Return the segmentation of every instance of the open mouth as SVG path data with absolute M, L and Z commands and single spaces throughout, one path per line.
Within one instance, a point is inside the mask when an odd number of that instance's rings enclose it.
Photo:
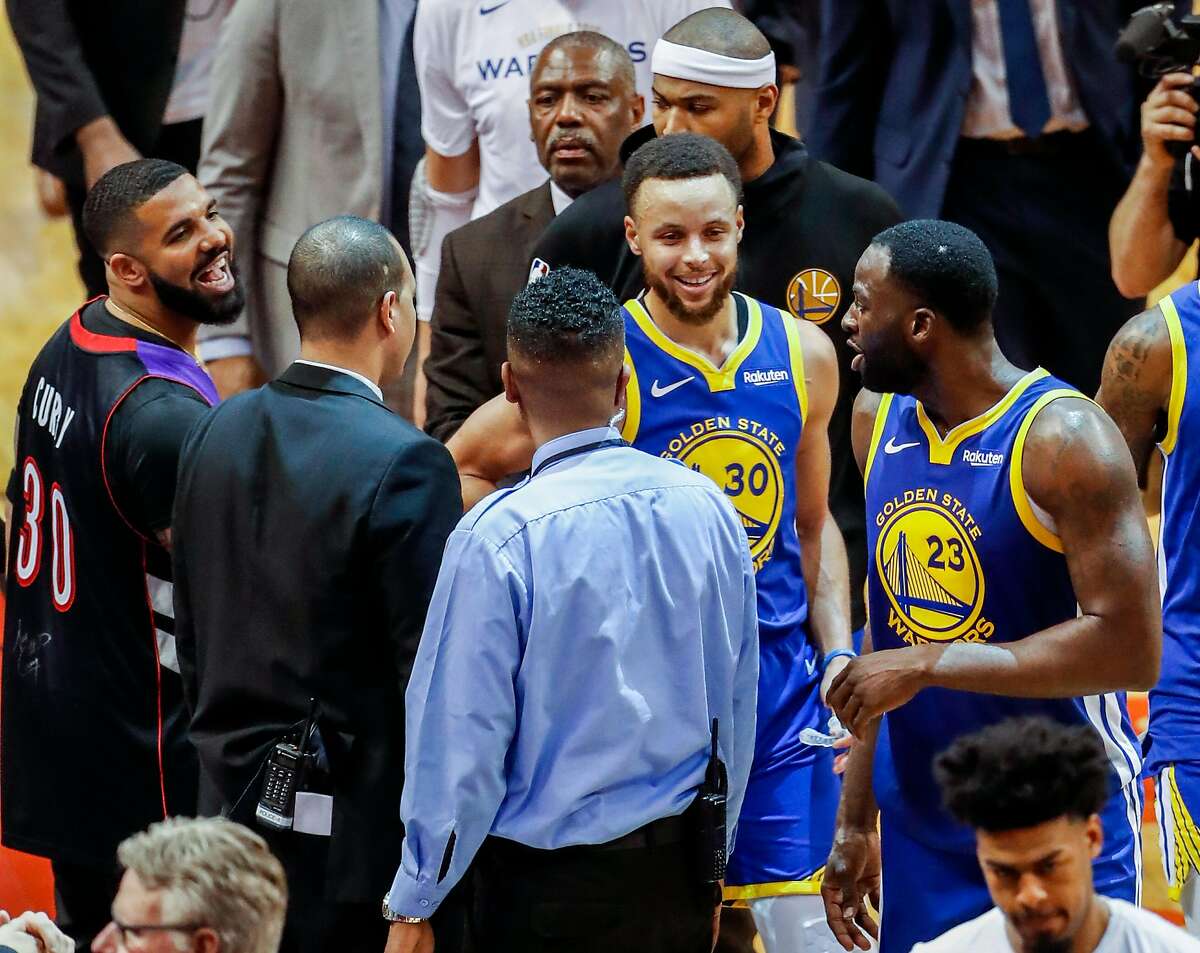
M 856 371 L 860 369 L 864 360 L 864 356 L 862 350 L 853 339 L 847 337 L 847 344 L 853 353 L 852 359 L 850 365 L 851 369 Z
M 195 282 L 208 291 L 218 294 L 229 292 L 234 286 L 234 279 L 229 262 L 229 252 L 225 251 L 219 254 L 200 271 L 194 277 Z
M 672 276 L 672 281 L 689 296 L 697 296 L 705 292 L 715 283 L 718 273 L 714 271 L 703 274 L 695 274 L 683 276 Z

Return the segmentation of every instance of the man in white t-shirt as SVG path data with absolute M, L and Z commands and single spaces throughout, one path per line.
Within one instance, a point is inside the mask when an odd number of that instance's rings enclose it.
M 1200 942 L 1156 915 L 1122 900 L 1097 896 L 1093 886 L 1092 861 L 1101 851 L 1103 832 L 1099 812 L 1108 799 L 1109 762 L 1096 732 L 1084 726 L 1068 727 L 1041 717 L 1009 720 L 958 740 L 936 760 L 935 770 L 946 807 L 956 818 L 975 829 L 978 859 L 996 907 L 981 916 L 956 927 L 936 939 L 913 947 L 913 953 L 1160 953 L 1200 953 Z
M 547 178 L 531 138 L 526 105 L 531 69 L 543 47 L 553 38 L 574 31 L 593 31 L 613 38 L 628 50 L 637 74 L 637 91 L 648 103 L 651 90 L 650 54 L 656 41 L 674 24 L 699 9 L 730 6 L 729 0 L 421 0 L 416 17 L 414 39 L 416 70 L 421 92 L 422 134 L 426 144 L 423 235 L 412 235 L 417 285 L 417 314 L 424 323 L 431 319 L 442 241 L 447 233 L 543 183 Z M 429 327 L 423 323 L 418 329 L 418 347 L 422 356 L 428 351 Z

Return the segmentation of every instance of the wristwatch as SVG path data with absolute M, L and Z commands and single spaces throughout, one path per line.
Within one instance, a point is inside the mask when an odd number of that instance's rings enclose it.
M 382 915 L 385 920 L 392 923 L 419 924 L 425 922 L 427 918 L 419 917 L 411 917 L 398 914 L 391 910 L 389 905 L 390 893 L 383 898 L 382 907 Z

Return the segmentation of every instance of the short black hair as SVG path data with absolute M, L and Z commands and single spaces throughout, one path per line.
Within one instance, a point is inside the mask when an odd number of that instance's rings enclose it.
M 631 94 L 637 94 L 637 84 L 635 68 L 630 55 L 624 46 L 604 34 L 588 30 L 584 30 L 564 34 L 553 39 L 546 45 L 538 56 L 530 73 L 530 84 L 532 88 L 545 61 L 555 50 L 581 47 L 590 49 L 597 53 L 608 53 L 615 59 L 617 68 L 615 75 L 626 84 Z
M 712 7 L 694 12 L 671 27 L 664 35 L 664 39 L 673 43 L 740 59 L 759 59 L 771 52 L 771 47 L 765 35 L 745 16 L 728 8 Z
M 87 194 L 82 211 L 82 224 L 85 235 L 100 257 L 106 258 L 113 253 L 115 244 L 121 239 L 127 237 L 134 223 L 134 211 L 183 175 L 189 174 L 186 168 L 174 162 L 155 158 L 143 158 L 117 165 L 100 177 Z
M 389 290 L 399 292 L 404 272 L 402 253 L 388 229 L 378 223 L 355 216 L 343 215 L 321 222 L 307 229 L 294 246 L 287 268 L 287 285 L 295 319 L 302 339 L 354 338 L 361 331 L 371 312 Z
M 622 182 L 627 212 L 632 216 L 636 194 L 647 179 L 679 180 L 705 177 L 717 174 L 724 176 L 730 184 L 737 202 L 741 201 L 742 181 L 736 162 L 724 146 L 710 137 L 692 133 L 678 133 L 651 139 L 639 147 L 629 158 L 625 167 Z
M 624 335 L 624 317 L 619 303 L 609 288 L 591 271 L 563 266 L 524 287 L 512 300 L 507 323 L 507 335 L 510 349 L 535 362 L 550 364 L 590 361 L 611 356 L 612 351 L 619 348 L 623 351 Z
M 890 227 L 874 237 L 871 244 L 887 249 L 890 254 L 889 276 L 897 279 L 960 332 L 971 333 L 990 321 L 998 291 L 998 281 L 992 256 L 980 238 L 968 228 L 951 222 L 929 219 L 905 221 Z
M 1068 726 L 1041 716 L 1009 719 L 960 738 L 935 759 L 934 770 L 947 810 L 962 823 L 991 833 L 1028 828 L 1062 817 L 1085 819 L 1099 812 L 1112 793 L 1110 766 L 1103 746 L 1092 727 L 1085 725 Z

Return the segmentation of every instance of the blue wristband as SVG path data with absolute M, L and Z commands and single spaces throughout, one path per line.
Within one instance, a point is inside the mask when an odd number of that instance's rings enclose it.
M 844 657 L 852 659 L 859 656 L 853 649 L 845 648 L 839 648 L 830 651 L 824 655 L 822 662 L 822 673 L 826 669 L 830 660 L 840 657 Z

